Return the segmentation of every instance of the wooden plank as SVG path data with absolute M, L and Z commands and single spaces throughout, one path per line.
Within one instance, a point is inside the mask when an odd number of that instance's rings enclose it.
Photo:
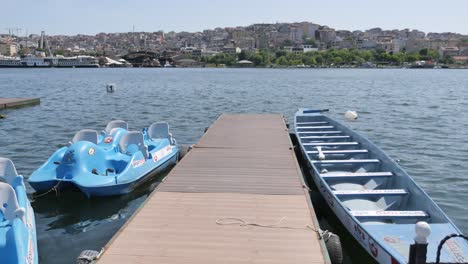
M 157 192 L 120 235 L 105 252 L 98 263 L 183 263 L 188 260 L 193 263 L 324 263 L 323 255 L 319 254 L 320 248 L 316 233 L 305 226 L 312 224 L 304 196 L 292 195 L 264 195 L 217 193 L 193 193 Z M 270 228 L 234 225 L 217 225 L 216 221 L 228 217 L 239 218 L 247 222 L 268 225 L 274 224 L 284 217 L 286 217 L 277 227 L 293 227 L 298 229 L 278 228 Z
M 317 232 L 319 226 L 309 198 L 303 188 L 303 180 L 283 118 L 279 115 L 242 115 L 223 115 L 219 117 L 195 146 L 169 174 L 166 178 L 150 196 L 142 207 L 127 222 L 107 245 L 99 263 L 277 263 L 330 263 L 323 241 L 319 239 Z M 220 225 L 216 222 L 225 218 L 237 218 L 241 221 L 263 225 L 278 224 L 272 228 L 238 224 Z
M 266 152 L 247 151 L 236 149 L 194 148 L 174 170 L 174 174 L 167 178 L 165 182 L 158 188 L 161 191 L 200 192 L 220 192 L 243 193 L 266 194 L 303 194 L 302 184 L 295 170 L 295 165 L 290 157 L 293 151 L 285 148 L 281 155 L 276 155 L 268 156 Z
M 40 102 L 40 98 L 0 98 L 0 109 L 2 109 L 14 107 L 19 107 L 23 106 L 39 104 Z

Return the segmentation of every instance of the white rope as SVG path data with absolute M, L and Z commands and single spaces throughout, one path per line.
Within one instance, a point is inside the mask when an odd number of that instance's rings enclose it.
M 280 220 L 273 224 L 268 225 L 256 223 L 250 223 L 244 220 L 239 218 L 231 217 L 220 218 L 216 220 L 216 224 L 221 225 L 238 225 L 242 227 L 245 226 L 252 226 L 266 228 L 270 228 L 291 229 L 309 229 L 320 234 L 318 230 L 313 227 L 309 225 L 302 227 L 280 226 L 279 225 L 285 218 L 286 220 L 286 216 L 285 216 L 280 219 Z
M 35 194 L 34 193 L 33 198 L 38 198 L 46 195 L 53 191 L 55 191 L 56 195 L 57 198 L 59 196 L 59 192 L 60 192 L 59 188 L 58 188 L 62 181 L 58 181 L 58 183 L 49 190 L 43 193 L 39 194 Z

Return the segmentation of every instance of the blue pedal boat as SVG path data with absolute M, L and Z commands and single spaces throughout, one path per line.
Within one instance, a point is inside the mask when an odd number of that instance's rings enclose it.
M 300 109 L 295 115 L 294 128 L 302 153 L 306 160 L 316 185 L 329 206 L 347 229 L 367 252 L 378 262 L 387 264 L 408 263 L 410 246 L 415 240 L 415 228 L 419 235 L 430 230 L 430 234 L 427 239 L 427 263 L 436 263 L 438 245 L 448 235 L 462 233 L 448 217 L 394 160 L 367 139 L 340 123 L 326 116 L 319 110 Z M 440 250 L 440 263 L 468 263 L 468 243 L 461 236 L 447 240 Z M 421 226 L 426 228 L 423 232 Z
M 0 158 L 0 263 L 5 264 L 37 264 L 38 260 L 36 230 L 34 213 L 27 196 L 25 187 L 22 176 L 17 174 L 16 168 L 11 160 L 4 158 Z
M 179 151 L 176 141 L 169 132 L 169 125 L 164 122 L 156 122 L 141 131 L 127 131 L 126 123 L 121 121 L 108 125 L 100 135 L 94 130 L 82 130 L 77 133 L 68 147 L 64 147 L 58 150 L 39 168 L 29 178 L 30 185 L 38 192 L 44 192 L 54 189 L 62 189 L 72 186 L 78 187 L 87 197 L 118 195 L 129 193 L 139 184 L 152 175 L 159 172 L 176 163 L 179 155 Z

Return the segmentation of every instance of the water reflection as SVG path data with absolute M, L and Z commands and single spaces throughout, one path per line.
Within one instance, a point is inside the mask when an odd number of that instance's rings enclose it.
M 138 208 L 148 196 L 159 184 L 162 179 L 167 175 L 168 171 L 151 176 L 151 180 L 138 187 L 131 193 L 123 196 L 105 197 L 96 197 L 89 199 L 77 190 L 70 190 L 60 193 L 58 197 L 53 192 L 41 197 L 31 197 L 33 207 L 36 214 L 36 218 L 40 259 L 41 263 L 73 263 L 75 259 L 82 251 L 87 249 L 100 250 L 111 238 L 125 222 Z

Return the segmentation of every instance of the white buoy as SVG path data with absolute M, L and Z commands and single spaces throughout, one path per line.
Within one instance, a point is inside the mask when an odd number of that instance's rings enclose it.
M 416 235 L 414 239 L 415 242 L 419 244 L 428 244 L 427 239 L 429 236 L 431 232 L 431 230 L 430 226 L 427 222 L 421 221 L 419 222 L 417 222 L 415 226 L 415 231 Z
M 107 84 L 106 87 L 106 89 L 108 93 L 112 93 L 115 92 L 115 84 Z
M 345 118 L 349 120 L 356 120 L 358 117 L 358 115 L 356 111 L 353 111 L 349 110 L 345 112 Z

